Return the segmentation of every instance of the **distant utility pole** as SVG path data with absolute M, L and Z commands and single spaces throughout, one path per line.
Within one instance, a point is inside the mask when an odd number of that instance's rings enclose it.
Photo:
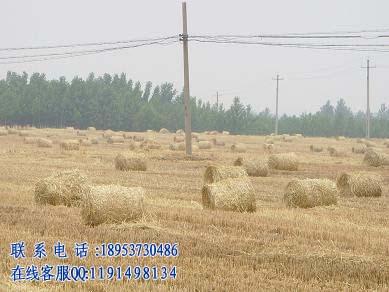
M 376 68 L 375 66 L 373 67 L 370 66 L 370 61 L 368 58 L 367 62 L 367 66 L 362 68 L 367 70 L 367 98 L 366 117 L 366 138 L 369 139 L 370 137 L 370 69 L 372 68 Z
M 189 71 L 188 48 L 188 44 L 187 21 L 187 15 L 186 2 L 183 2 L 182 5 L 183 28 L 183 32 L 180 36 L 180 39 L 183 43 L 184 71 L 184 100 L 185 122 L 185 130 L 186 152 L 187 155 L 192 155 L 192 148 L 191 125 L 191 121 L 190 102 L 189 79 Z
M 278 105 L 279 89 L 279 81 L 283 80 L 282 77 L 281 79 L 277 73 L 277 77 L 274 79 L 273 77 L 273 80 L 276 80 L 276 112 L 275 129 L 275 135 L 278 135 Z
M 217 108 L 218 110 L 219 102 L 219 94 L 217 90 L 216 95 L 216 102 Z

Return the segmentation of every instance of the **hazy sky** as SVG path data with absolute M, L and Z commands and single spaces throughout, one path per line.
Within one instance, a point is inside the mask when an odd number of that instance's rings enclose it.
M 267 107 L 274 111 L 275 83 L 272 79 L 278 72 L 285 80 L 280 83 L 280 113 L 297 113 L 315 111 L 329 99 L 334 102 L 340 97 L 344 98 L 353 110 L 365 109 L 366 91 L 366 71 L 361 68 L 368 56 L 377 68 L 371 71 L 371 107 L 375 112 L 381 103 L 389 103 L 389 93 L 386 86 L 389 82 L 389 53 L 373 53 L 347 52 L 271 47 L 189 43 L 191 95 L 214 102 L 216 91 L 221 93 L 220 101 L 229 106 L 234 96 L 240 96 L 244 103 L 250 103 L 257 112 Z M 136 1 L 113 0 L 109 1 L 73 0 L 62 1 L 44 0 L 2 0 L 1 47 L 49 45 L 83 42 L 110 41 L 159 36 L 178 35 L 182 31 L 181 1 L 174 0 Z M 192 0 L 188 1 L 188 18 L 189 34 L 242 34 L 345 31 L 376 29 L 389 29 L 389 1 L 327 0 L 261 1 Z M 43 72 L 50 78 L 65 76 L 69 79 L 76 75 L 86 77 L 90 71 L 98 74 L 125 72 L 129 78 L 143 82 L 150 80 L 154 85 L 172 81 L 180 91 L 183 85 L 182 48 L 180 42 L 172 45 L 132 49 L 123 51 L 68 59 L 22 64 L 0 65 L 2 79 L 9 70 L 20 72 Z M 3 57 L 11 53 L 1 53 Z

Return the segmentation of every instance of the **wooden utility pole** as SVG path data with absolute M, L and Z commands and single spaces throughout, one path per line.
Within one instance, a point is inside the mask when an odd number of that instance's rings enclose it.
M 367 62 L 367 66 L 365 67 L 361 67 L 367 70 L 367 96 L 366 113 L 366 138 L 369 139 L 370 139 L 370 69 L 372 68 L 376 68 L 370 66 L 370 61 L 368 58 Z
M 277 81 L 276 82 L 276 110 L 275 127 L 275 135 L 278 135 L 278 108 L 279 86 L 279 81 L 284 79 L 279 77 L 278 73 L 277 76 L 275 79 L 274 78 L 272 79 Z
M 186 2 L 183 2 L 182 5 L 183 28 L 183 32 L 180 36 L 180 39 L 183 43 L 184 71 L 184 101 L 185 123 L 185 130 L 186 152 L 187 155 L 192 155 L 192 149 L 191 126 L 191 122 L 190 101 L 189 78 L 189 71 L 188 48 L 188 44 L 187 21 L 187 15 Z
M 217 111 L 219 107 L 219 94 L 217 90 L 216 95 L 216 99 Z

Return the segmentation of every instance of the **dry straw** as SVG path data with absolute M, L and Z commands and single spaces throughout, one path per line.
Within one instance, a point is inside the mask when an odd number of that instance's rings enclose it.
M 292 153 L 287 153 L 273 154 L 269 156 L 268 163 L 269 167 L 273 169 L 282 170 L 296 171 L 298 168 L 299 163 L 297 155 L 295 153 L 291 152 Z
M 339 141 L 347 139 L 343 136 L 337 136 L 336 139 L 337 140 Z
M 81 215 L 83 220 L 86 225 L 95 226 L 104 223 L 121 223 L 127 221 L 135 221 L 142 218 L 144 211 L 144 206 L 145 190 L 140 187 L 127 187 L 115 185 L 108 185 L 104 186 L 93 186 L 90 192 L 85 197 L 82 203 Z
M 365 140 L 364 144 L 368 147 L 376 147 L 377 146 L 376 143 L 373 142 L 368 140 Z
M 66 130 L 70 131 L 74 131 L 74 127 L 66 127 Z
M 230 132 L 228 131 L 223 131 L 222 134 L 225 135 L 230 135 Z
M 292 207 L 311 208 L 317 206 L 325 206 L 330 205 L 337 204 L 337 189 L 335 183 L 327 179 L 295 179 L 289 182 L 285 190 L 284 196 L 284 200 L 287 206 Z
M 81 146 L 85 146 L 88 147 L 92 145 L 92 141 L 87 139 L 82 139 L 80 142 Z
M 310 151 L 313 152 L 321 152 L 323 151 L 323 147 L 322 146 L 310 145 Z
M 265 143 L 263 146 L 264 150 L 270 152 L 272 152 L 274 149 L 274 144 L 269 144 Z
M 202 203 L 205 208 L 227 210 L 227 211 L 250 212 L 254 212 L 256 208 L 255 196 L 253 187 L 250 181 L 247 177 L 241 177 L 239 178 L 227 179 L 217 182 L 209 184 L 204 185 L 202 189 Z
M 38 147 L 45 148 L 49 148 L 53 147 L 53 141 L 45 138 L 39 138 L 37 142 L 38 146 Z M 28 138 L 27 136 L 26 138 Z
M 363 138 L 359 138 L 355 141 L 358 143 L 360 143 L 364 144 L 366 141 L 367 140 Z
M 29 132 L 27 131 L 19 131 L 19 136 L 24 137 L 25 137 L 29 136 Z
M 243 167 L 235 166 L 212 165 L 211 165 L 206 168 L 206 170 L 204 174 L 204 182 L 205 184 L 209 184 L 221 181 L 227 179 L 232 178 L 247 177 L 247 173 Z
M 19 132 L 17 129 L 13 128 L 9 128 L 8 130 L 8 134 L 18 134 Z
M 389 155 L 379 152 L 371 148 L 368 148 L 365 154 L 364 158 L 364 162 L 370 166 L 378 167 L 379 166 L 385 165 L 389 165 Z
M 129 170 L 138 171 L 146 171 L 147 167 L 147 163 L 145 155 L 143 153 L 129 152 L 131 153 L 122 154 L 118 154 L 115 158 L 115 167 L 117 170 L 126 171 L 131 171 Z
M 231 151 L 234 152 L 239 153 L 243 153 L 247 151 L 247 148 L 245 144 L 240 143 L 236 143 L 231 146 Z
M 199 150 L 200 149 L 211 149 L 212 147 L 212 146 L 211 142 L 207 141 L 202 141 L 198 143 Z
M 225 146 L 225 142 L 223 141 L 218 140 L 215 138 L 213 138 L 212 141 L 213 145 L 218 146 Z
M 79 136 L 86 137 L 87 135 L 88 134 L 84 131 L 78 130 L 77 132 L 77 136 Z
M 161 143 L 160 145 L 157 141 L 153 140 L 145 140 L 147 141 L 143 141 L 140 145 L 141 148 L 146 149 L 160 149 L 161 147 Z
M 108 138 L 114 136 L 115 134 L 115 132 L 109 129 L 103 132 L 103 136 L 104 138 Z
M 92 138 L 91 140 L 91 143 L 95 145 L 98 144 L 99 144 L 99 139 L 95 137 L 96 138 Z
M 249 176 L 260 177 L 264 177 L 268 176 L 269 172 L 269 167 L 267 162 L 266 161 L 258 160 L 245 160 L 241 157 L 238 157 L 234 162 L 234 166 L 243 166 Z
M 352 147 L 352 152 L 358 154 L 363 154 L 367 151 L 367 147 L 365 145 L 361 144 L 362 145 L 357 145 Z
M 90 189 L 87 178 L 77 170 L 68 170 L 66 171 L 58 172 L 49 177 L 43 179 L 36 183 L 35 188 L 35 201 L 39 204 L 61 205 L 72 206 L 78 206 L 83 197 L 89 193 Z
M 79 150 L 80 144 L 79 146 L 79 141 L 75 140 L 65 140 L 61 142 L 60 143 L 60 148 L 64 150 Z
M 90 131 L 96 131 L 96 128 L 94 127 L 88 127 L 87 130 Z
M 331 146 L 327 148 L 328 152 L 329 152 L 330 156 L 335 157 L 344 157 L 347 155 L 344 152 L 339 150 L 332 146 Z
M 184 151 L 185 149 L 185 143 L 183 142 L 179 143 L 172 143 L 169 145 L 169 149 L 173 151 Z
M 107 141 L 109 144 L 124 143 L 125 141 L 123 136 L 119 136 L 118 135 L 114 136 L 108 137 Z
M 177 143 L 184 142 L 185 141 L 185 137 L 183 136 L 175 136 L 173 140 L 175 140 L 173 141 Z
M 133 135 L 133 140 L 136 142 L 141 142 L 145 140 L 146 139 L 142 136 L 135 135 L 134 137 Z
M 185 135 L 185 134 L 184 130 L 180 129 L 179 128 L 176 132 L 177 135 Z
M 342 196 L 347 196 L 368 197 L 376 197 L 381 196 L 382 192 L 381 182 L 381 178 L 377 175 L 366 173 L 360 172 L 358 173 L 341 173 L 337 178 L 337 187 L 339 191 Z

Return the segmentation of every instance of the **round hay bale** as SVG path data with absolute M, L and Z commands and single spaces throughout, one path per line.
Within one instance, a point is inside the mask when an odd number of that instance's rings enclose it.
M 109 138 L 115 135 L 115 132 L 109 129 L 103 132 L 103 137 L 105 138 Z
M 377 147 L 377 144 L 371 141 L 367 140 L 365 140 L 364 144 L 368 147 Z
M 342 196 L 372 197 L 378 197 L 382 195 L 381 179 L 379 176 L 372 174 L 360 172 L 354 173 L 341 173 L 337 178 L 337 187 L 339 191 Z
M 125 138 L 123 139 L 133 139 L 133 135 L 131 133 L 125 132 L 121 135 Z
M 108 137 L 107 142 L 110 144 L 124 143 L 125 141 L 123 136 L 110 136 L 112 137 Z
M 147 163 L 145 155 L 143 153 L 129 152 L 131 153 L 122 154 L 118 154 L 115 158 L 115 167 L 117 170 L 126 171 L 146 171 L 147 167 Z
M 177 143 L 184 142 L 185 140 L 185 136 L 174 136 L 174 137 L 173 141 Z
M 209 134 L 212 135 L 218 135 L 219 133 L 220 132 L 213 130 L 215 131 L 210 131 Z
M 241 143 L 236 143 L 231 146 L 231 151 L 237 153 L 243 153 L 247 151 L 247 148 L 245 144 Z
M 79 150 L 79 141 L 75 140 L 72 140 L 68 139 L 70 140 L 65 140 L 60 142 L 60 148 L 64 150 Z
M 384 165 L 389 165 L 389 155 L 379 152 L 371 148 L 367 148 L 367 150 L 366 152 L 363 160 L 367 165 L 376 167 Z
M 225 135 L 230 135 L 230 132 L 228 131 L 223 131 L 222 134 Z
M 213 138 L 212 141 L 213 145 L 217 146 L 221 146 L 223 147 L 225 146 L 225 142 L 223 141 L 218 140 L 215 138 Z
M 5 130 L 1 129 L 0 130 L 0 136 L 7 136 L 8 135 L 8 131 L 4 129 Z
M 200 134 L 196 132 L 192 132 L 191 134 L 193 140 L 194 139 L 198 141 Z
M 367 148 L 366 146 L 362 144 L 363 145 L 357 145 L 352 147 L 352 152 L 358 154 L 364 154 L 366 152 Z
M 21 137 L 25 137 L 29 136 L 29 132 L 24 130 L 23 131 L 19 131 L 19 136 Z
M 347 156 L 346 153 L 340 150 L 339 150 L 332 146 L 329 146 L 327 149 L 330 155 L 330 156 L 335 157 L 345 157 Z
M 78 130 L 77 132 L 77 136 L 79 136 L 86 137 L 87 135 L 88 134 L 84 131 Z
M 91 141 L 91 144 L 95 145 L 99 144 L 99 139 L 95 137 L 96 138 L 93 138 L 89 141 Z
M 303 138 L 303 135 L 298 133 L 294 135 L 295 137 L 299 138 Z
M 13 128 L 9 128 L 8 130 L 8 134 L 18 134 L 19 132 L 17 129 Z M 1 130 L 3 130 L 2 128 Z
M 178 129 L 176 132 L 177 135 L 185 135 L 185 131 L 181 129 Z
M 92 145 L 92 141 L 87 139 L 82 139 L 80 142 L 81 146 L 85 146 L 88 147 Z
M 39 138 L 37 142 L 38 146 L 38 147 L 45 148 L 49 148 L 53 147 L 53 141 L 48 139 L 43 138 Z
M 325 206 L 330 205 L 337 204 L 337 189 L 335 183 L 327 179 L 295 179 L 289 182 L 285 190 L 284 197 L 284 201 L 288 207 L 311 208 L 317 206 Z
M 140 187 L 127 187 L 115 185 L 108 185 L 104 186 L 95 186 L 91 187 L 91 191 L 85 196 L 81 206 L 81 215 L 83 220 L 86 225 L 95 226 L 104 223 L 121 223 L 125 221 L 134 221 L 141 218 L 143 216 L 144 208 L 144 204 L 145 190 Z
M 344 140 L 347 139 L 343 136 L 337 136 L 334 138 L 338 141 Z
M 206 169 L 204 175 L 204 184 L 210 184 L 221 181 L 227 179 L 232 178 L 247 177 L 247 173 L 243 167 L 235 166 L 210 165 Z
M 386 140 L 382 143 L 385 145 L 388 147 L 389 147 L 389 139 L 384 139 Z
M 164 134 L 168 134 L 171 132 L 165 128 L 161 128 L 163 129 L 160 129 L 159 133 Z
M 199 150 L 200 149 L 211 149 L 212 147 L 212 146 L 211 142 L 207 141 L 202 141 L 198 143 Z
M 264 150 L 268 152 L 272 152 L 274 149 L 274 144 L 269 144 L 265 143 L 263 146 Z
M 267 162 L 266 161 L 258 160 L 245 160 L 241 157 L 238 157 L 234 162 L 234 166 L 243 166 L 243 167 L 246 171 L 248 175 L 248 176 L 259 177 L 264 177 L 268 176 L 269 172 L 269 167 Z
M 185 148 L 185 143 L 183 142 L 179 143 L 172 143 L 169 145 L 169 149 L 173 151 L 185 151 L 186 147 Z
M 321 152 L 323 151 L 323 147 L 314 145 L 310 145 L 310 151 L 313 152 Z
M 34 144 L 38 143 L 38 139 L 40 138 L 34 137 L 25 137 L 23 141 L 24 141 L 25 144 Z
M 87 130 L 90 131 L 96 131 L 96 128 L 94 127 L 88 127 Z
M 160 145 L 157 141 L 153 140 L 147 140 L 140 143 L 140 148 L 147 149 L 160 149 L 161 147 L 161 143 Z
M 295 153 L 291 152 L 292 153 L 287 153 L 273 154 L 269 156 L 268 163 L 269 167 L 273 169 L 282 170 L 294 171 L 298 170 L 298 167 L 299 163 L 297 155 Z
M 142 136 L 135 135 L 134 137 L 133 135 L 133 140 L 136 142 L 141 142 L 145 140 L 146 139 Z
M 256 208 L 255 196 L 253 187 L 250 181 L 247 177 L 239 177 L 241 178 L 228 179 L 213 183 L 204 185 L 202 189 L 202 203 L 204 208 L 225 210 L 229 211 L 246 212 L 255 212 Z
M 358 143 L 362 143 L 363 145 L 366 141 L 367 140 L 363 138 L 360 138 L 356 139 L 357 144 Z
M 295 136 L 291 136 L 287 135 L 288 136 L 283 136 L 283 142 L 287 142 L 290 143 L 296 140 L 296 137 Z
M 74 127 L 66 127 L 66 130 L 70 131 L 74 131 Z
M 37 182 L 35 186 L 35 201 L 39 204 L 61 205 L 72 206 L 79 206 L 81 200 L 89 193 L 90 189 L 87 178 L 77 170 L 68 170 L 64 171 L 55 173 L 49 177 L 43 179 Z

